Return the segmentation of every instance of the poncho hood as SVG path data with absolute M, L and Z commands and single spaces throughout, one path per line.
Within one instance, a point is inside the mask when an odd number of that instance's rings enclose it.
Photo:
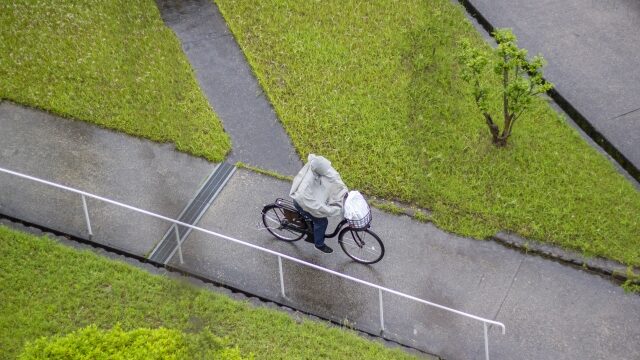
M 328 175 L 330 170 L 332 169 L 331 164 L 329 160 L 322 156 L 316 156 L 311 153 L 308 157 L 308 162 L 310 165 L 310 169 L 319 175 L 324 176 Z
M 342 211 L 344 197 L 348 191 L 339 174 L 331 165 L 330 161 L 323 157 L 309 154 L 307 163 L 299 172 L 294 179 L 290 191 L 290 195 L 302 208 L 313 216 L 321 218 L 340 215 Z

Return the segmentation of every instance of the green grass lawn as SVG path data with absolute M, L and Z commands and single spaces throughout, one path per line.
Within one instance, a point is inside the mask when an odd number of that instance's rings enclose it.
M 164 25 L 154 1 L 97 0 L 79 1 L 39 1 L 18 0 L 0 2 L 0 98 L 43 109 L 67 117 L 78 119 L 160 142 L 174 142 L 177 148 L 214 161 L 221 161 L 230 149 L 230 141 L 201 91 L 189 64 L 174 33 Z
M 0 342 L 0 359 L 12 359 L 18 355 L 26 342 L 45 336 L 64 335 L 92 324 L 109 329 L 119 323 L 123 330 L 163 327 L 194 334 L 206 330 L 219 337 L 226 337 L 232 346 L 237 346 L 245 356 L 252 353 L 259 359 L 303 359 L 316 358 L 339 359 L 408 359 L 413 357 L 397 349 L 388 349 L 378 343 L 368 341 L 351 332 L 313 321 L 298 322 L 282 312 L 253 306 L 185 283 L 154 275 L 120 262 L 105 259 L 87 251 L 79 251 L 60 245 L 45 237 L 35 237 L 0 226 Z
M 314 1 L 262 1 L 216 0 L 300 154 L 317 153 L 330 158 L 349 186 L 385 198 L 402 200 L 433 210 L 432 220 L 441 227 L 467 236 L 488 237 L 500 230 L 509 230 L 530 238 L 545 241 L 634 265 L 640 265 L 640 194 L 603 156 L 593 149 L 542 98 L 516 125 L 508 149 L 498 149 L 491 145 L 489 132 L 469 93 L 469 86 L 460 78 L 460 68 L 455 59 L 458 39 L 469 38 L 473 43 L 483 44 L 482 38 L 465 18 L 463 9 L 447 0 L 362 2 L 350 0 Z M 497 98 L 493 106 L 500 106 Z

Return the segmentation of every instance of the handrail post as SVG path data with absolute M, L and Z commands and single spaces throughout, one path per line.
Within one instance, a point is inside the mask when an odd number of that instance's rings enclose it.
M 283 274 L 282 261 L 281 256 L 278 256 L 279 274 L 280 283 L 281 291 L 282 296 L 286 298 L 285 290 L 284 285 Z
M 88 232 L 90 239 L 93 235 L 88 210 L 86 199 L 85 196 L 81 194 L 82 201 L 85 218 Z
M 178 250 L 180 263 L 181 265 L 184 264 L 182 250 L 181 246 L 182 244 L 179 233 L 179 229 L 178 225 L 174 225 L 176 237 L 176 239 L 178 246 Z
M 384 323 L 383 304 L 382 289 L 379 288 L 378 290 L 379 296 L 379 305 L 380 321 L 381 333 L 385 331 Z
M 488 331 L 486 322 L 483 322 L 484 330 L 484 338 L 485 352 L 485 356 L 486 360 L 489 360 L 489 351 L 488 336 L 487 331 Z

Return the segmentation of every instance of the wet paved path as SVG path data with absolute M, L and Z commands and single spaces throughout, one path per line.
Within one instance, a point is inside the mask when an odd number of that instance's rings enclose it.
M 257 230 L 262 205 L 288 193 L 289 183 L 239 169 L 200 221 L 199 225 L 381 285 L 480 316 L 496 319 L 507 326 L 506 336 L 493 329 L 489 332 L 492 359 L 637 359 L 640 349 L 640 296 L 627 294 L 610 281 L 574 268 L 507 249 L 492 242 L 470 240 L 442 232 L 433 225 L 374 211 L 374 229 L 384 239 L 388 254 L 381 263 L 366 267 L 349 261 L 332 239 L 327 242 L 337 250 L 331 256 L 322 255 L 303 241 L 291 244 L 276 241 L 264 230 Z M 6 103 L 0 103 L 0 166 L 72 186 L 175 218 L 214 170 L 215 164 L 174 151 L 172 146 L 153 143 Z M 203 1 L 179 2 L 159 1 L 166 22 L 178 33 L 207 96 L 234 140 L 232 159 L 286 174 L 293 174 L 301 164 L 274 115 L 216 9 Z M 277 301 L 372 332 L 378 332 L 378 293 L 358 285 L 284 261 L 287 298 L 280 297 L 276 259 L 233 244 L 193 233 L 184 244 L 184 269 Z M 385 336 L 451 359 L 483 358 L 482 324 L 396 298 L 385 294 Z M 81 237 L 87 237 L 79 198 L 0 175 L 0 213 L 46 226 Z M 149 253 L 168 229 L 169 225 L 89 200 L 89 208 L 95 226 L 93 240 L 140 255 Z M 176 256 L 171 263 L 178 265 Z
M 215 168 L 215 164 L 176 151 L 172 145 L 155 143 L 99 128 L 84 122 L 63 119 L 37 110 L 29 109 L 7 102 L 0 102 L 0 166 L 9 169 L 87 191 L 138 207 L 148 209 L 169 217 L 177 218 L 188 202 Z M 88 237 L 80 196 L 34 183 L 23 181 L 5 174 L 0 174 L 0 213 L 31 222 L 80 237 Z M 145 255 L 163 236 L 169 225 L 110 205 L 87 199 L 94 235 L 93 240 L 140 255 Z
M 252 72 L 243 54 L 214 3 L 210 0 L 158 0 L 157 3 L 166 24 L 173 29 L 181 41 L 183 49 L 195 71 L 199 83 L 210 103 L 223 122 L 225 130 L 230 134 L 232 141 L 232 150 L 227 161 L 233 163 L 240 161 L 261 168 L 287 175 L 294 175 L 302 167 L 302 163 Z
M 606 279 L 538 257 L 527 256 L 489 241 L 477 241 L 448 234 L 433 226 L 374 210 L 374 229 L 384 240 L 387 250 L 385 258 L 373 267 L 355 264 L 341 251 L 333 238 L 327 242 L 337 250 L 329 256 L 320 253 L 303 241 L 291 244 L 275 240 L 266 231 L 257 228 L 262 205 L 287 194 L 290 183 L 238 169 L 197 225 L 424 299 L 505 323 L 508 333 L 502 336 L 497 329 L 490 329 L 490 347 L 492 359 L 637 359 L 640 349 L 640 296 L 624 293 L 621 288 Z M 214 164 L 174 151 L 172 146 L 153 143 L 4 102 L 0 104 L 0 166 L 23 172 L 102 195 L 158 213 L 176 218 L 215 168 Z M 174 256 L 171 263 L 186 270 L 273 300 L 374 333 L 379 331 L 377 291 L 283 261 L 286 298 L 280 296 L 277 259 L 229 242 L 193 232 L 183 245 L 184 265 Z M 452 359 L 479 359 L 483 357 L 483 329 L 480 323 L 384 294 L 386 337 Z M 43 225 L 86 238 L 80 197 L 34 185 L 2 174 L 0 178 L 0 213 Z M 114 207 L 102 205 L 90 200 L 89 206 L 94 228 L 93 240 L 139 255 L 149 254 L 170 225 Z
M 330 255 L 321 254 L 306 242 L 285 243 L 275 239 L 264 230 L 257 229 L 262 206 L 287 193 L 291 184 L 239 169 L 216 201 L 200 221 L 199 226 L 231 236 L 430 301 L 505 323 L 508 333 L 502 336 L 497 329 L 490 330 L 490 348 L 492 359 L 636 359 L 640 351 L 640 296 L 624 293 L 620 287 L 601 277 L 539 257 L 529 256 L 489 241 L 478 241 L 445 233 L 431 224 L 419 223 L 405 216 L 395 216 L 374 210 L 373 227 L 383 240 L 387 249 L 385 258 L 378 264 L 367 266 L 354 263 L 341 250 L 335 238 L 326 241 L 336 251 Z M 280 295 L 277 258 L 245 247 L 199 233 L 193 233 L 184 247 L 185 269 L 267 298 L 375 333 L 379 331 L 378 294 L 374 289 L 283 261 L 286 299 Z M 482 324 L 445 312 L 385 294 L 385 336 L 450 359 L 480 359 L 484 356 Z M 171 264 L 180 266 L 176 257 Z
M 640 169 L 640 59 L 640 2 L 636 0 L 566 0 L 562 1 L 546 0 L 537 1 L 517 0 L 466 0 L 474 6 L 494 27 L 512 27 L 521 46 L 529 50 L 530 54 L 542 53 L 549 63 L 545 71 L 545 77 L 556 85 L 558 92 L 599 132 L 638 169 Z

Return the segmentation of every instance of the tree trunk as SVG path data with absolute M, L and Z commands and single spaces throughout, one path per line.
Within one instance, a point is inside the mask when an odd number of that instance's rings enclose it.
M 494 140 L 494 144 L 499 147 L 503 147 L 507 145 L 507 141 L 511 133 L 510 129 L 512 124 L 510 122 L 509 127 L 504 128 L 501 135 L 495 139 Z M 510 121 L 511 119 L 511 115 L 509 119 Z
M 505 134 L 503 130 L 502 136 L 500 133 L 499 127 L 494 123 L 490 114 L 485 112 L 483 114 L 492 136 L 492 143 L 498 147 L 506 147 L 507 141 L 509 134 Z
M 493 144 L 498 147 L 506 147 L 508 137 L 494 137 L 493 140 Z
M 488 126 L 493 139 L 494 144 L 499 137 L 499 130 L 498 126 L 494 123 L 490 114 L 485 112 L 484 115 L 486 122 Z

